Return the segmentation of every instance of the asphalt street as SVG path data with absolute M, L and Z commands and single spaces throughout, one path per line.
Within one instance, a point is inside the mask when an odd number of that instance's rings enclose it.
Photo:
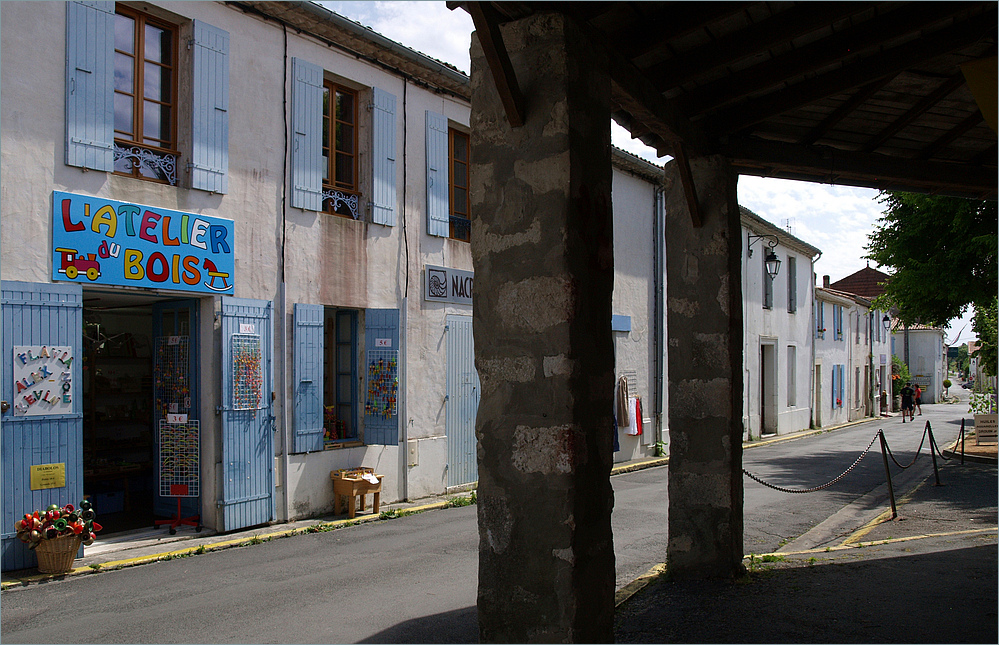
M 3 642 L 213 642 L 475 642 L 478 634 L 475 615 L 478 541 L 475 506 L 422 513 L 334 530 L 261 541 L 250 545 L 115 570 L 32 583 L 3 592 L 1 607 Z M 898 497 L 923 488 L 933 469 L 926 444 L 916 458 L 926 419 L 930 420 L 939 445 L 955 438 L 966 405 L 924 406 L 924 415 L 903 426 L 899 418 L 877 419 L 838 429 L 775 442 L 761 441 L 744 452 L 744 467 L 759 478 L 789 490 L 821 487 L 812 493 L 786 493 L 745 478 L 745 553 L 796 552 L 841 542 L 887 509 L 887 487 L 880 443 L 871 441 L 882 428 L 895 458 L 904 465 L 917 458 L 909 469 L 892 468 Z M 667 467 L 657 467 L 611 477 L 615 492 L 614 529 L 618 588 L 623 587 L 666 558 Z M 991 466 L 992 497 L 985 499 L 983 516 L 995 525 L 995 466 Z M 636 637 L 619 622 L 619 641 Z M 642 607 L 642 590 L 625 607 Z M 874 447 L 853 468 L 849 468 L 869 445 Z M 772 589 L 774 603 L 788 590 Z M 820 486 L 846 472 L 831 487 Z M 635 625 L 645 624 L 636 613 Z M 988 556 L 977 560 L 987 566 Z

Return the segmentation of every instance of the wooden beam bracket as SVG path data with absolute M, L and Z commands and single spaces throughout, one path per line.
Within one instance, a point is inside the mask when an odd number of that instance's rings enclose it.
M 487 2 L 467 2 L 467 9 L 470 14 L 499 95 L 511 127 L 521 127 L 525 122 L 525 100 L 522 94 L 499 28 L 499 16 Z

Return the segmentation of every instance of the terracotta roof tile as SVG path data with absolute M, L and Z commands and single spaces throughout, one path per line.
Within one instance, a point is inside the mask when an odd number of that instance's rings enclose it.
M 868 266 L 848 276 L 830 284 L 829 287 L 833 289 L 862 296 L 869 299 L 873 299 L 883 294 L 885 290 L 881 283 L 888 281 L 890 276 Z

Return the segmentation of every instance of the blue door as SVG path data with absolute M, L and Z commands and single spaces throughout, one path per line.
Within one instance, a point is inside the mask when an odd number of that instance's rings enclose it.
M 190 422 L 199 420 L 198 348 L 197 319 L 198 301 L 193 299 L 156 302 L 153 306 L 153 354 L 154 394 L 153 431 L 155 454 L 159 455 L 159 429 L 167 414 L 185 414 Z M 177 513 L 177 498 L 161 495 L 159 464 L 157 459 L 154 487 L 154 512 L 156 516 L 171 517 Z M 181 517 L 200 515 L 200 497 L 181 497 Z
M 14 522 L 32 510 L 43 510 L 50 504 L 78 504 L 83 495 L 82 452 L 82 357 L 80 352 L 82 329 L 82 288 L 76 284 L 29 283 L 4 281 L 0 285 L 0 308 L 2 312 L 2 346 L 0 356 L 0 393 L 7 409 L 2 412 L 2 465 L 3 481 L 2 536 L 2 569 L 6 571 L 36 566 L 36 555 L 15 537 Z M 31 394 L 33 388 L 18 388 L 15 384 L 15 347 L 41 347 L 69 347 L 72 362 L 57 369 L 69 373 L 69 402 L 59 406 L 26 403 L 25 398 Z M 32 466 L 50 465 L 64 474 L 64 486 L 53 486 L 51 480 L 32 489 L 31 474 Z
M 221 530 L 227 531 L 267 523 L 275 518 L 273 465 L 274 461 L 273 435 L 276 428 L 273 415 L 272 304 L 268 301 L 222 297 L 222 370 L 221 405 L 223 478 L 220 505 L 223 513 Z
M 477 468 L 475 422 L 480 395 L 479 379 L 474 366 L 474 347 L 472 331 L 472 316 L 448 315 L 446 319 L 446 405 L 445 426 L 448 453 L 447 476 L 447 486 L 455 486 L 477 482 Z

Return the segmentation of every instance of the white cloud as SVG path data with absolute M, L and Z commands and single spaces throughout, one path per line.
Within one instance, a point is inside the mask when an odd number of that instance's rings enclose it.
M 384 36 L 438 60 L 449 63 L 468 74 L 470 69 L 469 49 L 471 34 L 474 29 L 471 18 L 465 10 L 457 9 L 451 12 L 444 2 L 385 1 L 365 2 L 352 1 L 344 2 L 321 1 L 317 4 L 370 28 Z

